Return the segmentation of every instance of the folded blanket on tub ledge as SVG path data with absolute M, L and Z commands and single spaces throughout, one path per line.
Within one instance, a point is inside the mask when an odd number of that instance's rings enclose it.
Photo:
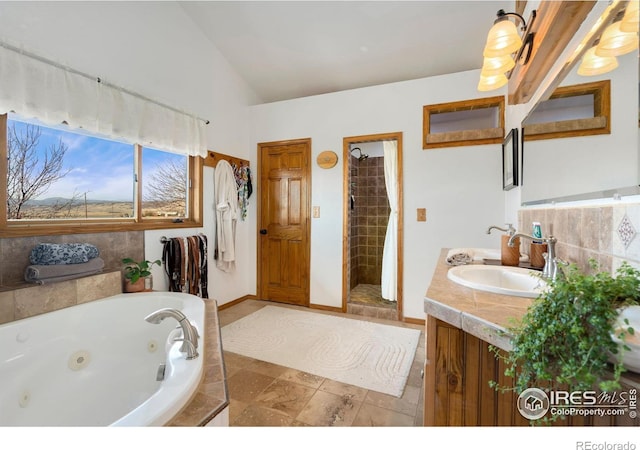
M 63 281 L 77 278 L 101 272 L 105 264 L 103 258 L 97 257 L 84 263 L 72 264 L 38 265 L 29 265 L 25 270 L 25 279 L 27 282 L 41 284 Z
M 85 243 L 40 243 L 33 248 L 30 255 L 30 263 L 33 265 L 53 265 L 76 264 L 85 263 L 99 256 L 99 251 L 97 247 L 91 244 Z

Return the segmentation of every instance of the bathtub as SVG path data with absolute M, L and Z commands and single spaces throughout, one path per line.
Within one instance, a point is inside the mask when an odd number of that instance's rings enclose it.
M 204 300 L 189 294 L 160 292 L 119 295 L 0 325 L 0 426 L 157 426 L 165 424 L 182 409 L 196 391 L 203 372 L 204 326 Z M 156 326 L 143 319 L 156 310 L 169 307 L 181 310 L 196 327 L 199 334 L 199 357 L 188 361 L 179 350 L 181 343 L 173 341 L 181 334 L 174 319 L 168 318 Z M 157 381 L 161 368 L 165 364 L 163 380 Z

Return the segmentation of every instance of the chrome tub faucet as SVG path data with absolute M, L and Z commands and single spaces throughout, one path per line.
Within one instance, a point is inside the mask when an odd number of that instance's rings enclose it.
M 180 351 L 186 354 L 186 359 L 188 360 L 197 358 L 199 354 L 197 350 L 198 346 L 198 340 L 199 336 L 196 328 L 192 325 L 184 314 L 179 310 L 171 308 L 164 308 L 150 314 L 144 318 L 146 321 L 153 324 L 160 324 L 165 318 L 170 317 L 178 321 L 179 325 L 182 329 L 182 339 L 178 339 L 183 341 Z

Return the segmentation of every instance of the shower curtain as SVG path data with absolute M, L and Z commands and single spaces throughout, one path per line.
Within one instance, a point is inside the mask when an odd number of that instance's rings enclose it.
M 390 208 L 390 214 L 387 227 L 383 251 L 382 264 L 381 287 L 381 293 L 383 298 L 390 301 L 397 301 L 397 226 L 398 210 L 397 197 L 398 187 L 397 164 L 397 141 L 383 141 L 384 168 L 385 182 Z

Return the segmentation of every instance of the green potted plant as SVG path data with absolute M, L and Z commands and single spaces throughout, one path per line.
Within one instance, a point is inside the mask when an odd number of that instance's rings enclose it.
M 124 270 L 124 276 L 125 280 L 124 287 L 125 292 L 133 292 L 150 291 L 151 287 L 145 287 L 145 280 L 151 278 L 151 267 L 155 264 L 161 266 L 161 262 L 159 259 L 154 261 L 142 260 L 144 261 L 136 261 L 131 258 L 123 258 L 121 262 L 125 265 Z
M 561 388 L 570 391 L 583 391 L 598 388 L 603 391 L 620 389 L 620 375 L 625 371 L 622 354 L 631 350 L 625 343 L 626 337 L 634 336 L 634 328 L 625 320 L 621 327 L 619 318 L 623 309 L 628 306 L 640 304 L 640 272 L 625 262 L 613 274 L 606 272 L 598 272 L 598 265 L 591 259 L 592 273 L 585 274 L 572 263 L 531 305 L 519 324 L 510 327 L 507 331 L 511 337 L 512 351 L 506 354 L 493 347 L 494 354 L 506 363 L 505 375 L 514 378 L 513 388 L 491 384 L 499 390 L 515 390 L 518 394 L 529 388 Z

